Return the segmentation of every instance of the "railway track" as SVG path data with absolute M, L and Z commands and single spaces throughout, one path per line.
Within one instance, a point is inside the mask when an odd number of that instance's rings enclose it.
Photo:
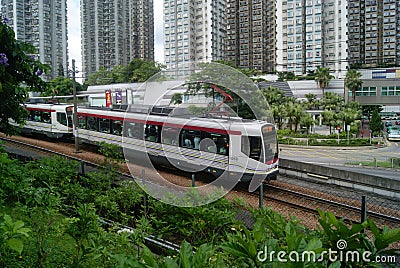
M 264 204 L 270 206 L 272 202 L 281 206 L 285 206 L 284 211 L 288 211 L 289 215 L 298 214 L 298 212 L 305 212 L 311 215 L 318 215 L 317 207 L 324 211 L 332 211 L 337 217 L 345 219 L 352 222 L 359 222 L 361 213 L 360 205 L 356 204 L 353 200 L 347 201 L 343 199 L 340 201 L 331 200 L 330 196 L 321 197 L 324 193 L 318 192 L 312 194 L 290 189 L 287 184 L 279 186 L 280 182 L 274 182 L 264 185 L 264 194 L 263 196 Z M 101 165 L 83 158 L 83 154 L 76 154 L 73 156 L 69 153 L 61 153 L 56 150 L 46 148 L 43 146 L 34 145 L 26 142 L 8 138 L 0 137 L 4 141 L 18 148 L 23 148 L 34 151 L 37 155 L 50 156 L 55 154 L 61 156 L 81 162 L 93 167 L 98 167 Z M 375 206 L 367 211 L 367 217 L 375 220 L 379 226 L 400 227 L 400 217 L 394 213 L 387 213 L 385 214 L 378 212 L 383 210 L 379 206 Z M 250 193 L 244 189 L 234 189 L 246 198 L 253 199 L 248 203 L 253 203 L 259 199 L 259 193 Z M 132 179 L 131 173 L 125 168 L 119 175 Z M 187 177 L 181 177 L 182 186 L 188 186 Z M 73 144 L 63 143 L 62 146 L 69 147 L 72 152 L 74 148 Z M 176 173 L 172 176 L 178 176 Z
M 336 201 L 318 196 L 289 189 L 276 185 L 273 182 L 268 184 L 263 184 L 263 206 L 270 206 L 276 204 L 288 207 L 313 215 L 318 215 L 318 209 L 332 212 L 336 217 L 341 218 L 348 222 L 355 223 L 361 222 L 361 215 L 363 212 L 361 206 L 356 206 L 347 203 L 354 203 L 354 200 L 348 200 L 348 202 L 342 198 L 342 202 Z M 374 206 L 374 210 L 366 209 L 366 218 L 373 219 L 379 227 L 387 226 L 393 228 L 398 228 L 400 225 L 400 218 L 396 215 L 380 213 L 376 211 L 379 210 L 379 206 Z M 255 198 L 260 198 L 260 191 L 256 192 L 250 193 L 243 189 L 239 189 L 244 194 L 251 195 Z M 399 211 L 391 211 L 395 214 Z

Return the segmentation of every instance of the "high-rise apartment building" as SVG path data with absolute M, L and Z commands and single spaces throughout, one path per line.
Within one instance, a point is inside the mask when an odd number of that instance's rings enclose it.
M 350 65 L 356 67 L 368 67 L 391 66 L 400 64 L 400 2 L 397 0 L 374 0 L 360 1 L 348 0 L 348 16 L 349 60 Z
M 130 0 L 131 36 L 131 55 L 132 59 L 138 58 L 150 61 L 154 61 L 154 19 L 153 4 L 153 0 L 146 0 L 134 1 Z
M 192 61 L 209 62 L 212 60 L 222 60 L 223 58 L 225 31 L 225 21 L 224 16 L 225 0 L 164 0 L 164 48 L 165 64 L 170 67 L 188 63 Z
M 36 49 L 35 57 L 41 62 L 51 66 L 51 73 L 44 78 L 51 79 L 62 75 L 67 75 L 68 65 L 67 30 L 67 0 L 27 0 L 23 1 L 11 0 L 1 0 L 1 11 L 2 15 L 8 18 L 8 23 L 13 28 L 17 40 L 33 45 Z
M 277 16 L 282 18 L 277 21 L 278 58 L 277 63 L 279 71 L 286 71 L 293 72 L 298 75 L 305 74 L 309 71 L 315 70 L 319 66 L 329 68 L 337 79 L 344 77 L 348 65 L 347 60 L 347 39 L 346 30 L 347 16 L 346 1 L 336 0 L 289 0 L 285 1 L 279 0 L 277 3 L 277 10 L 280 10 Z
M 83 71 L 86 78 L 92 73 L 96 72 L 101 68 L 111 69 L 116 66 L 121 65 L 127 65 L 134 58 L 138 58 L 154 61 L 154 32 L 153 1 L 133 0 L 97 0 L 89 1 L 81 0 L 81 30 Z
M 237 67 L 244 68 L 249 68 L 259 70 L 265 72 L 271 72 L 275 70 L 276 60 L 276 16 L 275 1 L 269 0 L 227 0 L 226 13 L 226 43 L 224 60 L 228 62 L 233 62 Z

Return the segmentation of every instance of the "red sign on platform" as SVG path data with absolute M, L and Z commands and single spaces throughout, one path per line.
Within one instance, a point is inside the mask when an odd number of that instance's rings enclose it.
M 106 93 L 106 107 L 111 107 L 112 103 L 111 92 L 111 90 L 106 90 L 105 95 Z

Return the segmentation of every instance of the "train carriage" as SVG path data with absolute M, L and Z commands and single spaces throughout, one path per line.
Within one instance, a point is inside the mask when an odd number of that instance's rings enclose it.
M 68 137 L 72 136 L 73 130 L 73 122 L 72 118 L 73 110 L 73 106 L 66 104 L 57 104 L 49 103 L 51 104 L 39 103 L 26 103 L 24 106 L 29 113 L 25 125 L 21 126 L 21 131 L 25 133 L 34 133 L 43 134 L 51 138 L 57 138 Z
M 278 172 L 278 148 L 276 130 L 273 124 L 264 121 L 252 120 L 244 120 L 237 118 L 222 118 L 196 117 L 179 114 L 179 109 L 174 110 L 170 107 L 151 107 L 143 106 L 137 107 L 131 106 L 128 112 L 102 108 L 88 108 L 78 107 L 78 131 L 80 139 L 84 142 L 95 143 L 103 142 L 121 144 L 140 160 L 145 153 L 156 164 L 168 165 L 185 171 L 196 172 L 206 172 L 216 177 L 225 172 L 235 176 L 239 174 L 242 181 L 251 181 L 255 175 L 262 180 L 275 179 Z

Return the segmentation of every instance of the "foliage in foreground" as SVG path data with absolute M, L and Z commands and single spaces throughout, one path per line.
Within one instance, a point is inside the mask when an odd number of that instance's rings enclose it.
M 224 200 L 198 208 L 176 208 L 146 197 L 137 184 L 126 182 L 120 187 L 109 183 L 107 174 L 93 173 L 84 178 L 76 176 L 79 164 L 59 158 L 45 159 L 23 165 L 14 160 L 9 159 L 6 154 L 0 154 L 0 199 L 3 204 L 0 208 L 0 266 L 11 267 L 173 267 L 359 267 L 371 266 L 380 267 L 378 263 L 370 263 L 364 259 L 346 261 L 339 259 L 330 259 L 323 253 L 332 250 L 338 250 L 338 246 L 345 241 L 347 251 L 351 251 L 355 257 L 369 252 L 368 258 L 372 260 L 377 256 L 394 256 L 397 252 L 388 249 L 392 243 L 400 241 L 400 229 L 378 229 L 373 221 L 369 220 L 361 224 L 354 224 L 350 226 L 330 213 L 320 212 L 319 222 L 322 227 L 318 230 L 309 230 L 294 219 L 287 219 L 281 215 L 268 209 L 252 211 L 255 222 L 253 230 L 247 229 L 244 224 L 233 219 L 236 212 L 236 207 Z M 155 234 L 181 244 L 180 252 L 170 252 L 163 256 L 154 254 L 144 244 L 144 237 L 149 234 Z M 121 230 L 111 226 L 101 224 L 100 216 L 133 226 L 135 230 L 127 229 Z M 287 262 L 280 261 L 285 257 Z

